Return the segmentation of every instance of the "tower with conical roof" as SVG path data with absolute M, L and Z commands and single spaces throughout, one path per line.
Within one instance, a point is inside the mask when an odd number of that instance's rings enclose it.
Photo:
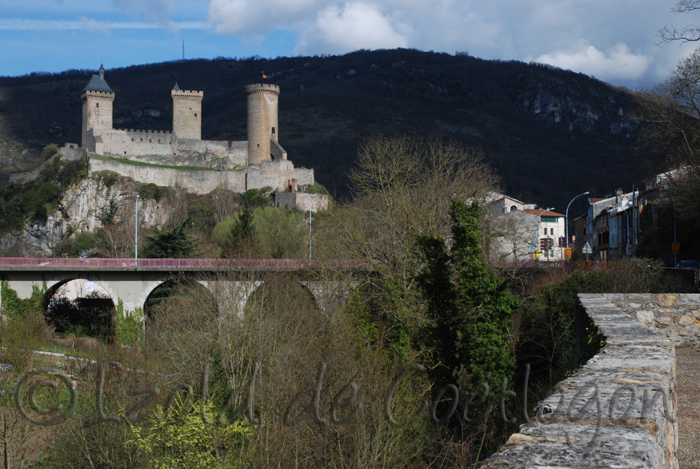
M 88 83 L 81 93 L 82 107 L 82 147 L 95 151 L 95 136 L 105 131 L 113 130 L 113 103 L 115 96 L 114 92 L 105 81 L 104 77 L 105 71 L 102 64 L 97 75 L 93 75 Z
M 202 91 L 181 90 L 177 82 L 171 92 L 173 103 L 173 133 L 180 139 L 188 139 L 201 140 L 201 123 L 202 119 L 201 106 L 203 95 Z

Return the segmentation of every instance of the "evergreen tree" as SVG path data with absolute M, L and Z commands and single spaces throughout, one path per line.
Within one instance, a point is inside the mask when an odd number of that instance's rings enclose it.
M 504 376 L 511 382 L 516 367 L 511 332 L 511 314 L 519 306 L 520 298 L 510 294 L 504 281 L 489 270 L 481 246 L 481 221 L 483 213 L 476 203 L 468 206 L 458 201 L 453 201 L 451 211 L 453 240 L 450 254 L 441 238 L 420 238 L 419 247 L 427 262 L 419 278 L 419 284 L 428 304 L 429 316 L 432 321 L 426 336 L 426 344 L 431 351 L 432 374 L 438 385 L 456 378 L 461 368 L 470 379 L 472 388 L 478 384 L 481 377 L 492 376 L 487 380 L 492 397 L 501 389 Z
M 142 257 L 149 258 L 190 258 L 195 256 L 199 243 L 189 237 L 185 227 L 189 220 L 180 225 L 170 230 L 156 230 L 155 233 L 147 237 L 146 244 L 141 253 Z
M 253 221 L 253 213 L 249 208 L 244 207 L 239 216 L 237 221 L 232 227 L 229 236 L 223 242 L 221 246 L 221 255 L 228 258 L 237 257 L 253 257 L 252 254 L 253 249 L 257 243 L 257 239 L 255 227 Z

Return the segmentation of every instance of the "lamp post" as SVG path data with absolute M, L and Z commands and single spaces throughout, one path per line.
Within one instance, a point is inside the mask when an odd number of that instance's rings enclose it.
M 547 211 L 551 211 L 555 209 L 552 206 L 551 208 L 547 208 L 541 211 L 537 218 L 535 226 L 536 226 L 535 247 L 536 249 L 537 247 L 537 241 L 539 237 L 539 224 L 541 217 L 542 214 Z
M 135 267 L 138 267 L 138 203 L 140 195 L 139 197 L 138 193 L 136 197 L 135 212 Z
M 567 208 L 565 214 L 565 228 L 566 244 L 566 248 L 570 247 L 569 246 L 568 225 L 568 211 L 571 204 L 575 199 L 581 196 L 589 194 L 589 190 L 585 192 L 576 196 L 572 199 L 571 200 L 567 206 Z
M 312 258 L 312 214 L 310 197 L 308 196 L 307 195 L 307 199 L 309 207 L 309 265 L 311 268 Z

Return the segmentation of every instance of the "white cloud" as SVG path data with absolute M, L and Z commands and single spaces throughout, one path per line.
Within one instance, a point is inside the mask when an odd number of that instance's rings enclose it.
M 391 18 L 385 15 L 375 6 L 360 2 L 347 4 L 342 7 L 331 6 L 319 12 L 313 27 L 304 33 L 296 50 L 301 53 L 342 53 L 360 49 L 369 49 L 407 47 L 409 42 L 407 37 L 397 32 L 392 24 Z M 402 29 L 407 30 L 406 26 L 398 24 Z
M 211 0 L 208 10 L 209 21 L 214 27 L 217 32 L 228 35 L 261 36 L 275 28 L 282 27 L 293 27 L 298 20 L 305 18 L 313 17 L 317 10 L 327 4 L 328 0 Z
M 603 52 L 592 45 L 583 41 L 575 51 L 568 52 L 560 51 L 541 55 L 533 60 L 536 62 L 545 63 L 562 68 L 584 73 L 608 80 L 621 79 L 633 80 L 639 78 L 646 73 L 653 59 L 646 55 L 632 53 L 627 45 L 623 43 L 619 43 Z
M 26 30 L 95 30 L 106 32 L 113 29 L 155 29 L 162 28 L 162 25 L 154 23 L 134 22 L 122 22 L 100 21 L 82 16 L 78 21 L 66 20 L 43 20 L 21 19 L 0 19 L 0 30 L 13 30 L 17 31 Z M 182 29 L 207 29 L 206 22 L 176 22 L 175 25 Z
M 129 13 L 135 13 L 139 16 L 157 21 L 161 23 L 166 23 L 168 16 L 174 9 L 174 0 L 112 0 L 113 5 L 117 8 L 121 9 Z

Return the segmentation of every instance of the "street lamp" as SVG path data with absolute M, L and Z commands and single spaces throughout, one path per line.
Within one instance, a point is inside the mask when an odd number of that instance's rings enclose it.
M 139 197 L 138 193 L 136 197 L 135 212 L 135 267 L 138 267 L 138 203 L 140 195 Z
M 311 267 L 312 259 L 312 218 L 311 201 L 309 196 L 307 196 L 307 199 L 309 207 L 309 267 Z
M 552 206 L 551 208 L 547 208 L 541 211 L 537 218 L 535 226 L 536 226 L 535 246 L 536 249 L 537 247 L 537 241 L 539 237 L 539 224 L 541 217 L 542 214 L 547 211 L 551 211 L 555 209 Z
M 589 194 L 589 190 L 585 192 L 576 196 L 572 199 L 571 200 L 567 206 L 567 208 L 565 214 L 565 228 L 566 244 L 566 248 L 570 247 L 569 246 L 568 225 L 568 211 L 571 204 L 575 199 L 581 196 Z

